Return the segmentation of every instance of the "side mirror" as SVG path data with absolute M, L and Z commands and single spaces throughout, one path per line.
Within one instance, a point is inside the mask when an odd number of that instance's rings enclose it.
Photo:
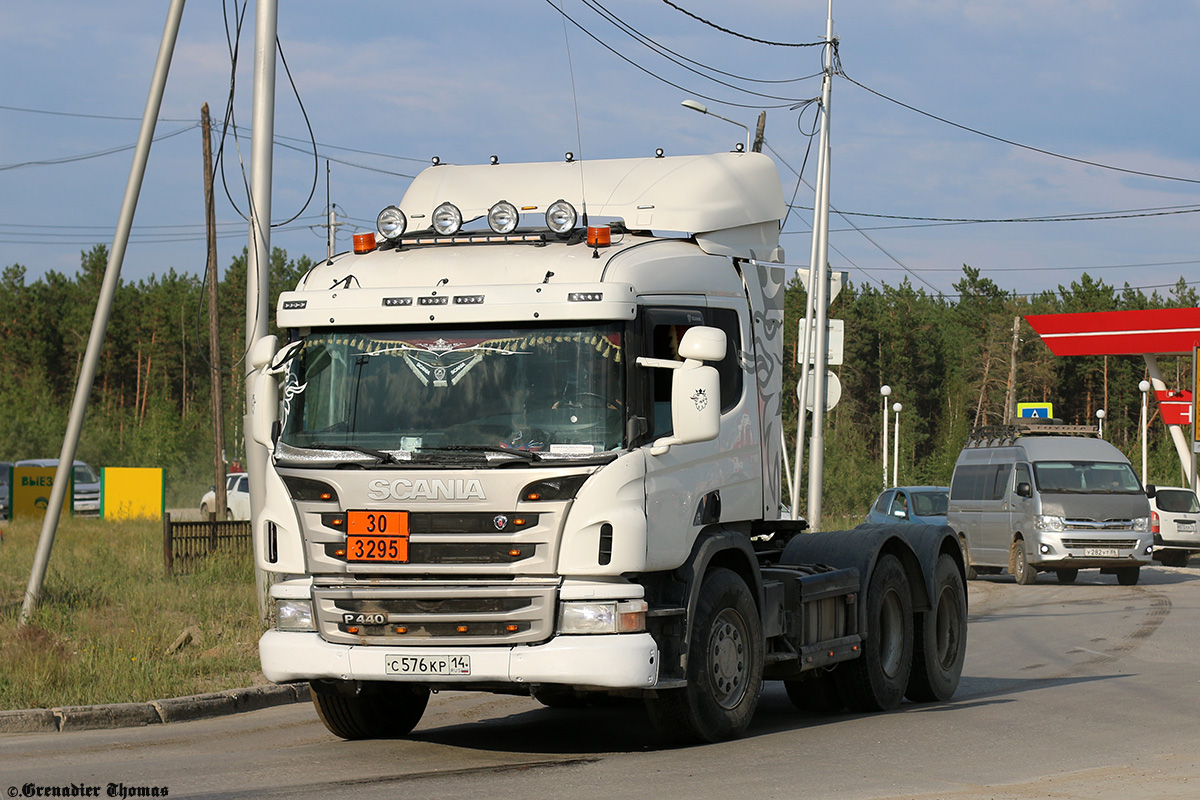
M 1018 482 L 1015 490 L 1017 495 L 1023 497 L 1028 498 L 1032 496 L 1031 485 L 1027 482 Z
M 1145 488 L 1145 493 L 1148 498 L 1154 498 L 1157 493 L 1157 487 L 1152 484 L 1147 484 Z
M 906 519 L 908 515 L 903 509 L 895 509 L 892 513 L 893 516 L 900 519 Z
M 679 354 L 685 358 L 683 362 L 641 357 L 636 360 L 639 365 L 674 370 L 672 377 L 671 408 L 673 435 L 656 440 L 651 447 L 651 455 L 664 455 L 672 445 L 696 443 L 714 439 L 719 435 L 721 402 L 719 374 L 715 367 L 705 365 L 703 361 L 719 361 L 724 358 L 727 344 L 725 333 L 720 329 L 697 325 L 685 332 L 678 349 Z

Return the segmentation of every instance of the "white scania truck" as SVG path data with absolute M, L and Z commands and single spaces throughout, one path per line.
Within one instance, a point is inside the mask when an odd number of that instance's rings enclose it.
M 529 694 L 548 705 L 568 705 L 604 694 L 643 697 L 656 724 L 674 740 L 715 741 L 741 735 L 751 720 L 764 679 L 783 680 L 794 703 L 805 709 L 887 710 L 903 700 L 946 700 L 957 688 L 966 645 L 966 598 L 961 550 L 949 529 L 913 525 L 861 527 L 851 532 L 805 533 L 803 522 L 780 518 L 784 281 L 778 237 L 784 206 L 777 169 L 764 154 L 736 152 L 703 156 L 429 167 L 414 180 L 401 202 L 379 213 L 379 238 L 357 236 L 355 250 L 319 264 L 277 302 L 278 336 L 253 347 L 248 432 L 267 457 L 251 471 L 257 567 L 269 577 L 270 628 L 259 643 L 263 672 L 273 682 L 310 682 L 318 715 L 342 738 L 404 736 L 418 723 L 433 688 Z

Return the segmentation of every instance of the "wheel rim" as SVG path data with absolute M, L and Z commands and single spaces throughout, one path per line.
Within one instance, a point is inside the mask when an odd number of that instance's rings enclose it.
M 938 663 L 944 671 L 951 668 L 957 660 L 959 649 L 960 617 L 957 605 L 955 601 L 955 592 L 948 586 L 943 588 L 938 601 L 935 623 L 936 651 Z
M 883 599 L 880 609 L 879 622 L 879 645 L 880 665 L 884 673 L 890 678 L 895 677 L 900 671 L 902 667 L 905 638 L 903 606 L 899 594 L 894 590 L 890 590 Z
M 747 651 L 749 640 L 747 626 L 741 615 L 732 609 L 726 609 L 715 619 L 710 631 L 708 648 L 709 676 L 713 690 L 713 696 L 721 707 L 728 709 L 736 707 L 745 694 L 747 683 Z
M 1023 541 L 1016 544 L 1014 576 L 1019 579 L 1023 577 L 1027 568 L 1027 564 Z

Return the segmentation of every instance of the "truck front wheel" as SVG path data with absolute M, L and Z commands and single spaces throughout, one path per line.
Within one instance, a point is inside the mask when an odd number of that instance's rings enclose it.
M 842 663 L 834 672 L 840 693 L 848 708 L 854 711 L 884 711 L 896 708 L 903 698 L 911 675 L 913 644 L 913 618 L 910 586 L 902 564 L 895 555 L 883 555 L 876 563 L 867 590 L 867 638 L 862 644 L 862 655 L 857 659 Z
M 412 731 L 421 719 L 427 705 L 430 693 L 428 688 L 403 684 L 364 682 L 360 684 L 346 684 L 339 682 L 311 681 L 311 696 L 319 718 L 331 733 L 343 739 L 351 740 L 402 737 Z
M 914 645 L 913 666 L 906 694 L 909 699 L 918 702 L 946 701 L 952 697 L 960 679 L 966 653 L 967 615 L 965 586 L 955 561 L 950 555 L 942 554 L 938 559 L 934 572 L 934 604 L 931 610 L 916 614 L 914 618 Z
M 1018 585 L 1031 585 L 1036 582 L 1037 572 L 1035 568 L 1029 564 L 1026 549 L 1026 544 L 1023 539 L 1015 539 L 1012 545 L 1011 559 L 1013 576 Z
M 759 614 L 751 593 L 743 580 L 731 570 L 719 568 L 710 571 L 704 579 L 691 623 L 687 665 L 687 687 L 677 689 L 661 690 L 647 700 L 647 707 L 656 726 L 665 737 L 677 742 L 715 742 L 739 737 L 747 728 L 756 709 L 761 688 L 764 653 Z

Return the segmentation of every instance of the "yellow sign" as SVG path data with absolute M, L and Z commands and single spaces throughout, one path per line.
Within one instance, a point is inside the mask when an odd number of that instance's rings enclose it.
M 1053 404 L 1046 402 L 1019 402 L 1017 405 L 1017 416 L 1020 418 L 1028 418 L 1049 419 L 1053 417 Z
M 137 518 L 162 519 L 165 503 L 164 495 L 165 487 L 162 468 L 116 468 L 106 467 L 101 470 L 101 516 L 107 519 L 122 519 Z
M 13 518 L 21 516 L 44 516 L 48 507 L 57 467 L 27 467 L 20 466 L 14 467 L 11 489 L 11 513 Z M 63 498 L 62 515 L 69 514 L 72 508 L 73 487 L 69 484 Z M 68 481 L 71 481 L 71 470 L 68 470 Z

